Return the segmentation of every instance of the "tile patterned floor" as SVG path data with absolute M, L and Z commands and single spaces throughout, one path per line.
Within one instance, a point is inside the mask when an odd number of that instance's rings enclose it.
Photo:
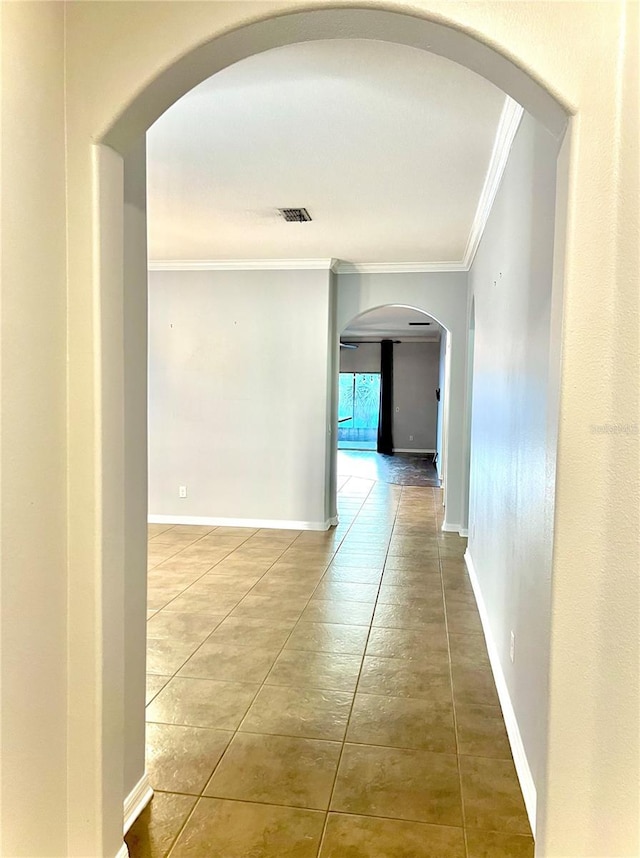
M 126 837 L 132 858 L 394 858 L 532 858 L 533 845 L 495 691 L 473 596 L 462 560 L 465 540 L 440 532 L 441 490 L 394 485 L 343 475 L 339 491 L 340 526 L 327 533 L 152 525 L 149 529 L 148 716 L 148 772 L 156 796 Z

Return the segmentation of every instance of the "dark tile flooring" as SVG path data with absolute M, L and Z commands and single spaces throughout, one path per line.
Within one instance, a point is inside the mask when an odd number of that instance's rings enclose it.
M 343 476 L 350 476 L 403 486 L 416 486 L 439 487 L 440 483 L 431 455 L 397 453 L 393 455 L 386 455 L 368 451 L 338 450 L 338 472 Z

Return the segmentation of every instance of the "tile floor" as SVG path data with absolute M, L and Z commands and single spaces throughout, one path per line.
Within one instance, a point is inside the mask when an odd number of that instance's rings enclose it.
M 472 593 L 462 559 L 465 540 L 440 532 L 441 493 L 437 488 L 400 486 L 348 476 L 340 478 L 340 526 L 326 533 L 151 525 L 149 547 L 148 696 L 148 774 L 156 796 L 126 837 L 132 858 L 404 858 L 532 858 L 533 843 L 502 720 Z

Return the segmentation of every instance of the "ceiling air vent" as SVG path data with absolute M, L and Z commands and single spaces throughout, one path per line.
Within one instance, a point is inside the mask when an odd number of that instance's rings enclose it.
M 278 210 L 286 222 L 297 222 L 302 223 L 311 221 L 312 219 L 306 208 L 280 208 Z

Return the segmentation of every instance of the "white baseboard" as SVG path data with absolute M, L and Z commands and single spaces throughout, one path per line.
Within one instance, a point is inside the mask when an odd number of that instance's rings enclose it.
M 145 808 L 153 796 L 153 791 L 149 783 L 146 771 L 139 781 L 124 801 L 124 833 L 126 834 L 140 814 Z M 121 858 L 119 853 L 118 858 Z
M 400 448 L 394 447 L 393 450 L 394 453 L 404 453 L 427 454 L 435 454 L 436 451 L 434 449 L 414 448 Z
M 449 532 L 458 533 L 460 536 L 465 538 L 468 537 L 468 529 L 463 527 L 461 524 L 450 523 L 445 520 L 441 526 L 441 530 L 445 532 Z
M 336 526 L 339 524 L 339 518 L 337 515 L 332 517 L 329 520 L 329 527 Z
M 261 519 L 249 519 L 201 516 L 165 515 L 148 514 L 148 523 L 153 524 L 186 525 L 199 525 L 237 527 L 272 529 L 285 529 L 323 531 L 328 530 L 331 525 L 338 522 L 331 519 L 323 521 L 273 520 Z
M 535 837 L 536 827 L 537 793 L 531 770 L 527 758 L 514 709 L 490 625 L 488 614 L 473 561 L 468 549 L 464 557 L 480 616 L 486 642 L 490 662 L 517 772 L 531 828 Z
M 126 843 L 124 842 L 116 854 L 115 858 L 129 858 L 130 854 Z

